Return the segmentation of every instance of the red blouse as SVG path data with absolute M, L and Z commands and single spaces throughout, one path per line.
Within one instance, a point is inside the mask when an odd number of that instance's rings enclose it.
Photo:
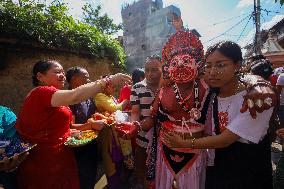
M 75 189 L 79 188 L 79 182 L 75 158 L 73 152 L 74 150 L 63 145 L 70 132 L 70 126 L 72 119 L 72 113 L 67 106 L 55 107 L 51 107 L 51 100 L 52 96 L 57 90 L 56 88 L 47 86 L 42 86 L 34 89 L 29 93 L 24 102 L 23 106 L 16 123 L 16 129 L 23 138 L 38 145 L 30 152 L 30 154 L 24 162 L 23 162 L 19 168 L 17 176 L 18 183 L 20 188 L 31 189 L 41 188 L 46 189 L 48 188 Z

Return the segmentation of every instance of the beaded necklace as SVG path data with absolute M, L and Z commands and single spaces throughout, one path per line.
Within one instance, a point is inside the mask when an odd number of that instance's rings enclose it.
M 178 103 L 182 108 L 185 112 L 189 113 L 191 118 L 195 119 L 193 120 L 197 120 L 201 117 L 201 113 L 199 109 L 200 105 L 199 98 L 199 91 L 198 84 L 195 80 L 194 85 L 194 89 L 187 97 L 183 98 L 182 97 L 179 89 L 176 83 L 173 86 L 174 93 Z M 194 92 L 194 107 L 190 107 L 192 106 L 188 103 L 187 102 L 190 98 L 192 96 L 192 92 Z

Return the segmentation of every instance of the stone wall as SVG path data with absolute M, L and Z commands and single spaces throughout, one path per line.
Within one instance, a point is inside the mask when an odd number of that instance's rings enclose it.
M 19 113 L 20 108 L 27 93 L 33 88 L 32 83 L 31 74 L 33 65 L 37 61 L 41 59 L 52 59 L 57 60 L 61 63 L 65 70 L 69 68 L 74 66 L 78 66 L 85 67 L 88 71 L 92 80 L 98 79 L 102 75 L 118 72 L 120 70 L 111 66 L 111 60 L 106 59 L 102 59 L 98 60 L 90 57 L 77 55 L 71 53 L 52 51 L 27 50 L 19 51 L 11 51 L 11 50 L 3 52 L 5 50 L 0 48 L 0 60 L 1 58 L 0 64 L 4 64 L 2 63 L 5 62 L 5 66 L 2 65 L 0 71 L 0 105 L 6 106 L 11 108 L 15 113 Z

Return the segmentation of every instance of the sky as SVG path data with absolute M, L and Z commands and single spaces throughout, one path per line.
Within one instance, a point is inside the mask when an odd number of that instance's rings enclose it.
M 205 48 L 221 40 L 231 40 L 237 42 L 242 47 L 252 42 L 255 31 L 253 19 L 250 15 L 253 10 L 253 0 L 163 0 L 165 6 L 173 5 L 180 8 L 184 24 L 190 29 L 195 29 L 202 35 L 201 40 Z M 121 15 L 120 13 L 122 5 L 126 3 L 133 3 L 135 0 L 62 0 L 69 5 L 71 15 L 78 19 L 82 18 L 82 12 L 81 7 L 87 2 L 88 2 L 95 6 L 99 4 L 102 6 L 102 13 L 106 13 L 113 19 L 115 23 L 122 23 Z M 284 6 L 281 7 L 279 2 L 275 4 L 275 0 L 260 0 L 263 11 L 261 13 L 261 29 L 268 29 L 284 18 Z M 122 31 L 118 31 L 118 35 L 122 35 Z M 44 0 L 48 2 L 52 0 Z

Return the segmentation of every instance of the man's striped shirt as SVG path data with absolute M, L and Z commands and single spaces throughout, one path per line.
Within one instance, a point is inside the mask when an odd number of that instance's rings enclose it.
M 151 116 L 151 106 L 155 96 L 153 92 L 147 87 L 147 83 L 145 78 L 144 80 L 134 85 L 131 90 L 131 95 L 130 97 L 131 105 L 139 105 L 140 111 L 140 121 L 147 117 Z M 149 142 L 148 139 L 145 138 L 145 136 L 147 132 L 141 131 L 138 135 L 136 141 L 137 144 L 142 147 L 147 148 L 148 142 Z

